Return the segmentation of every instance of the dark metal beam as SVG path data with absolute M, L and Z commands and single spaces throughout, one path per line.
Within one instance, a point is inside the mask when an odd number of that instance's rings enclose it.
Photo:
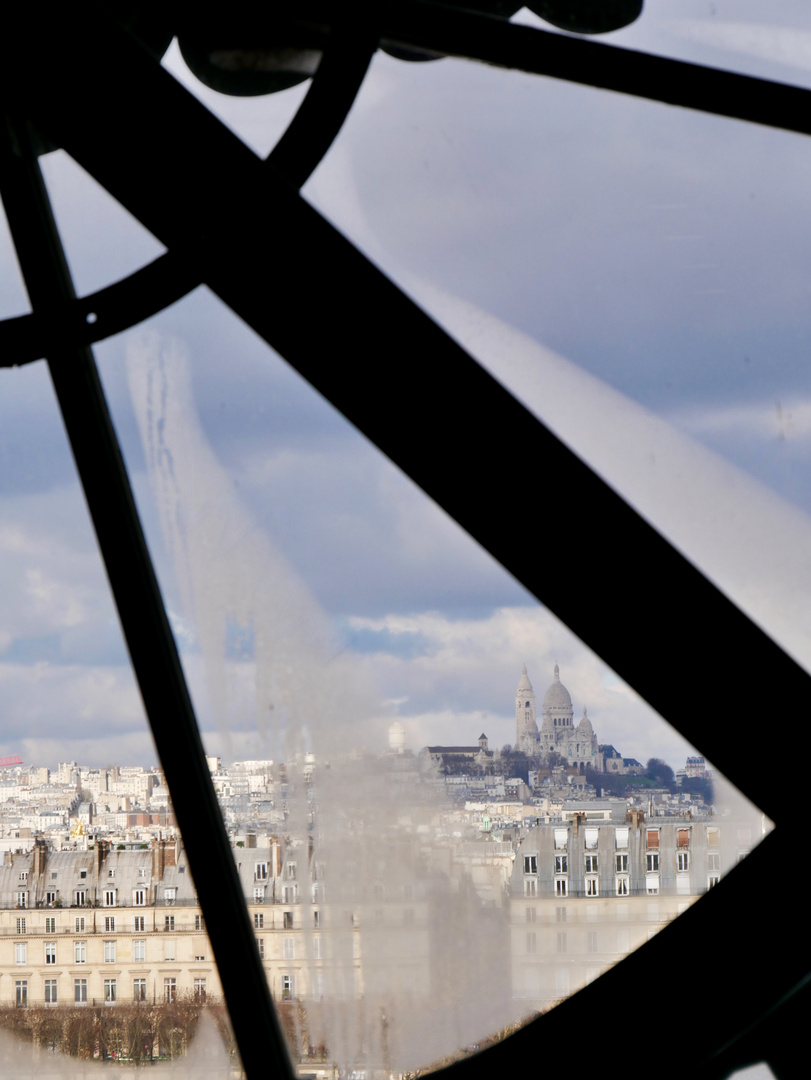
M 252 1080 L 269 1075 L 292 1080 L 292 1072 L 266 978 L 176 648 L 136 510 L 128 479 L 91 349 L 66 345 L 48 354 L 49 369 L 155 743 L 166 776 L 197 891 L 207 919 L 207 928 L 246 1075 Z M 46 190 L 25 123 L 7 121 L 0 129 L 0 192 L 31 304 L 45 318 L 72 306 L 75 293 Z
M 383 0 L 366 9 L 383 43 L 569 81 L 694 110 L 811 135 L 811 90 L 616 46 L 591 38 L 578 37 L 511 23 L 499 17 L 423 0 Z M 224 11 L 210 8 L 210 14 L 193 13 L 194 27 L 234 48 L 243 45 L 261 50 L 263 44 L 278 43 L 279 17 L 272 8 L 245 11 L 237 8 Z M 314 46 L 325 37 L 339 7 L 327 0 L 300 0 L 287 11 L 286 18 L 311 35 Z

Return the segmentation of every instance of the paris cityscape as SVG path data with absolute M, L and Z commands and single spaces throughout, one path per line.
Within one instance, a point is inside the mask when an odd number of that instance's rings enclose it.
M 755 810 L 721 806 L 711 770 L 700 756 L 690 756 L 677 772 L 655 757 L 643 763 L 600 741 L 586 709 L 576 723 L 572 699 L 557 664 L 538 704 L 525 664 L 515 688 L 515 744 L 491 748 L 485 731 L 464 745 L 409 747 L 401 723 L 390 724 L 384 750 L 322 763 L 310 752 L 286 762 L 208 758 L 261 957 L 296 1066 L 310 1074 L 405 1073 L 454 1056 L 546 1010 L 594 979 L 688 908 L 760 839 L 766 825 Z M 62 762 L 54 769 L 5 759 L 0 786 L 0 1010 L 21 1031 L 23 1010 L 43 1046 L 81 1056 L 117 1060 L 160 1060 L 186 1052 L 201 1015 L 211 1015 L 227 1034 L 217 970 L 165 780 L 159 768 Z

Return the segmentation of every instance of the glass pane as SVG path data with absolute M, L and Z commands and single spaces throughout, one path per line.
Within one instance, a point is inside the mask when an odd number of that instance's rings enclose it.
M 649 758 L 695 774 L 713 766 L 692 749 L 204 290 L 198 291 L 147 328 L 98 348 L 102 371 L 191 685 L 260 948 L 294 1057 L 309 1068 L 331 1062 L 357 1076 L 423 1067 L 477 1046 L 574 991 L 682 911 L 756 842 L 768 824 L 715 774 L 715 818 L 704 811 L 699 782 L 689 800 Z M 744 405 L 777 397 L 784 444 L 802 416 L 786 389 L 804 309 L 790 277 L 801 266 L 800 139 L 555 83 L 449 61 L 409 66 L 380 55 L 341 138 L 304 193 L 797 654 L 803 652 L 802 614 L 781 602 L 806 526 L 798 480 L 785 461 L 725 435 L 740 415 L 740 371 L 755 366 Z M 102 632 L 101 600 L 81 642 L 70 603 L 44 578 L 35 580 L 47 618 L 9 648 L 50 679 L 53 650 L 74 647 L 77 669 L 125 667 L 118 639 Z M 111 216 L 104 230 L 111 260 L 105 273 L 86 229 L 70 229 L 101 211 L 80 194 L 81 174 L 53 155 L 47 164 L 80 287 L 93 287 L 130 265 L 132 228 Z M 151 905 L 164 968 L 187 950 L 183 985 L 200 998 L 207 944 L 194 910 L 166 882 Z M 304 90 L 248 104 L 201 93 L 251 146 L 264 153 Z M 765 520 L 778 521 L 785 553 L 764 568 L 756 532 L 730 561 L 717 492 L 730 488 L 737 541 Z M 147 754 L 144 731 L 98 724 L 91 761 L 133 765 Z M 50 542 L 60 484 L 15 470 L 16 497 L 27 512 L 41 483 L 57 501 L 40 510 Z M 782 320 L 780 363 L 759 365 L 750 351 Z M 41 408 L 40 368 L 12 374 L 33 409 Z M 42 461 L 52 426 L 38 418 L 25 460 Z M 152 992 L 170 1006 L 182 983 L 163 971 Z M 126 714 L 113 693 L 93 694 L 98 717 Z M 10 596 L 41 562 L 11 564 Z M 82 759 L 52 739 L 27 751 Z M 120 999 L 101 970 L 98 999 L 119 1009 Z M 541 510 L 549 478 L 529 478 Z M 78 564 L 95 549 L 88 533 L 76 544 Z

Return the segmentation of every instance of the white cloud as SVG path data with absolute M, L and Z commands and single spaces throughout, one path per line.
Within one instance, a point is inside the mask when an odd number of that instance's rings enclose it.
M 364 662 L 381 691 L 399 695 L 398 717 L 406 729 L 409 745 L 415 750 L 426 744 L 474 743 L 483 728 L 494 747 L 515 741 L 514 696 L 522 664 L 526 661 L 535 692 L 539 713 L 545 691 L 551 683 L 554 663 L 559 662 L 562 680 L 571 694 L 577 719 L 585 706 L 601 742 L 613 743 L 621 753 L 644 761 L 654 756 L 666 759 L 677 768 L 694 749 L 629 687 L 546 610 L 539 607 L 502 608 L 483 618 L 454 620 L 436 611 L 409 616 L 395 615 L 375 619 L 358 617 L 349 620 L 354 629 L 383 632 L 380 651 L 369 654 Z M 417 634 L 424 644 L 424 653 L 407 659 L 399 656 L 389 636 Z

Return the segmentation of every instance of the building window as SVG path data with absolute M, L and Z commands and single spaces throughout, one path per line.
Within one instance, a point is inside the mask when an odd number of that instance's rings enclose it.
M 174 1003 L 177 999 L 177 991 L 176 978 L 172 977 L 166 977 L 164 980 L 164 1003 Z
M 87 869 L 81 869 L 79 872 L 79 878 L 82 879 L 86 879 L 87 877 Z
M 19 934 L 26 934 L 26 917 L 16 918 L 16 932 Z
M 76 1004 L 87 1004 L 87 979 L 74 979 L 74 1000 Z
M 195 955 L 193 959 L 197 962 L 201 962 L 205 961 L 205 956 L 201 954 L 199 955 Z
M 651 873 L 658 873 L 659 869 L 659 853 L 648 853 L 646 856 L 646 872 Z
M 17 907 L 22 908 L 27 908 L 27 899 L 28 895 L 27 892 L 19 891 L 16 895 L 16 901 Z
M 555 880 L 555 895 L 560 897 L 567 896 L 568 892 L 567 878 L 559 878 Z
M 646 829 L 646 847 L 648 850 L 653 849 L 659 849 L 659 829 Z
M 585 883 L 586 887 L 586 896 L 590 897 L 599 896 L 599 883 L 597 878 L 590 877 L 587 878 Z
M 561 874 L 568 873 L 568 855 L 559 855 L 555 857 L 555 874 Z
M 17 1007 L 25 1007 L 28 1003 L 28 984 L 27 980 L 17 980 L 15 983 L 15 1002 Z
M 283 902 L 286 904 L 296 903 L 296 886 L 284 886 L 283 891 Z
M 586 849 L 596 849 L 598 844 L 598 829 L 594 827 L 587 827 L 585 830 L 585 845 Z
M 566 850 L 568 839 L 568 828 L 555 828 L 554 833 L 554 846 L 556 850 Z
M 133 928 L 134 932 L 145 932 L 145 916 L 139 916 L 133 916 Z
M 708 890 L 718 884 L 720 880 L 720 875 L 708 875 Z
M 283 929 L 293 929 L 293 913 L 286 910 L 283 914 Z
M 108 877 L 111 879 L 115 878 L 115 870 L 116 869 L 112 868 L 108 870 Z
M 44 984 L 45 996 L 45 1005 L 56 1005 L 58 1002 L 57 983 L 57 979 L 46 979 Z
M 139 868 L 139 878 L 143 879 L 147 877 L 147 869 L 142 867 L 143 868 Z
M 265 890 L 264 886 L 255 886 L 253 890 L 253 898 L 255 903 L 263 903 L 265 895 Z
M 257 941 L 260 959 L 264 960 L 265 955 L 264 942 L 264 938 L 258 938 Z
M 689 852 L 683 850 L 677 852 L 677 870 L 681 872 L 689 871 Z
M 289 974 L 282 974 L 282 996 L 283 1000 L 290 1000 L 294 995 L 294 977 Z
M 117 994 L 117 988 L 116 979 L 104 979 L 104 1000 L 106 1004 L 113 1004 L 116 1002 Z
M 86 963 L 86 943 L 83 941 L 74 942 L 74 962 L 77 964 L 82 964 Z
M 116 920 L 114 916 L 105 916 L 105 933 L 115 933 L 116 929 Z
M 288 880 L 296 881 L 297 877 L 296 863 L 288 863 L 286 869 L 287 871 L 286 876 Z
M 115 963 L 116 959 L 116 941 L 104 941 L 104 963 Z
M 537 936 L 535 932 L 528 932 L 526 935 L 526 953 L 535 953 L 537 950 Z
M 136 962 L 145 962 L 146 940 L 133 940 L 133 960 Z
M 268 876 L 268 866 L 267 862 L 255 863 L 255 879 L 261 881 L 267 880 Z
M 537 914 L 535 907 L 527 907 L 525 910 L 525 914 L 526 922 L 531 923 L 536 922 L 536 918 Z
M 534 878 L 529 878 L 524 881 L 524 895 L 527 896 L 533 897 L 537 895 L 537 882 Z
M 557 932 L 556 940 L 557 952 L 560 953 L 566 953 L 568 950 L 568 936 L 567 932 Z
M 45 944 L 45 961 L 46 965 L 56 965 L 56 942 L 49 942 Z
M 145 978 L 135 978 L 133 981 L 133 1000 L 136 1002 L 146 1002 L 146 991 L 147 987 Z
M 176 897 L 176 888 L 164 888 L 164 902 L 167 904 L 174 904 Z
M 27 943 L 15 943 L 15 965 L 26 965 L 27 961 Z
M 537 874 L 537 855 L 528 855 L 524 857 L 524 874 Z
M 28 879 L 28 871 L 24 870 L 20 872 L 20 880 L 23 881 L 27 881 Z
M 629 879 L 626 877 L 616 877 L 616 896 L 627 896 L 629 893 Z
M 164 931 L 174 931 L 175 927 L 175 917 L 172 915 L 166 915 L 164 921 Z
M 202 1002 L 206 1001 L 206 978 L 194 978 L 194 996 L 197 1001 Z
M 313 924 L 316 929 L 320 926 L 320 915 L 319 911 L 313 911 Z
M 116 889 L 109 889 L 103 891 L 103 902 L 105 907 L 109 907 L 116 906 Z
M 629 827 L 624 826 L 615 828 L 615 845 L 618 850 L 623 850 L 628 849 L 629 843 Z
M 617 873 L 628 873 L 628 854 L 618 854 L 615 856 L 616 864 L 616 869 Z
M 205 927 L 204 918 L 200 913 L 195 916 L 195 930 L 204 930 Z
M 133 902 L 135 906 L 145 906 L 146 902 L 146 890 L 142 888 L 133 890 Z
M 75 932 L 80 933 L 85 932 L 85 917 L 75 917 Z
M 719 848 L 720 834 L 719 827 L 715 826 L 707 826 L 707 844 L 709 848 Z
M 651 874 L 646 877 L 646 890 L 649 895 L 655 895 L 659 893 L 659 878 L 658 874 Z
M 598 856 L 586 854 L 585 859 L 585 869 L 586 873 L 598 873 Z
M 264 929 L 264 913 L 259 912 L 254 914 L 254 929 Z
M 720 873 L 720 853 L 716 852 L 708 852 L 707 857 L 707 861 L 708 871 L 716 873 Z
M 677 849 L 685 849 L 689 847 L 690 830 L 687 828 L 679 828 L 677 831 Z
M 322 939 L 319 934 L 313 938 L 313 958 L 317 960 L 324 959 L 322 947 Z
M 85 906 L 86 902 L 86 890 L 81 889 L 75 891 L 74 896 L 74 901 L 76 906 Z
M 176 952 L 174 939 L 166 939 L 164 947 L 164 959 L 167 961 L 174 961 Z
M 46 917 L 45 924 L 45 933 L 56 933 L 56 919 L 53 917 Z
M 283 938 L 283 955 L 284 959 L 289 960 L 295 959 L 295 940 L 290 937 Z
M 47 891 L 45 895 L 46 906 L 52 906 L 56 903 L 58 895 L 57 891 Z

